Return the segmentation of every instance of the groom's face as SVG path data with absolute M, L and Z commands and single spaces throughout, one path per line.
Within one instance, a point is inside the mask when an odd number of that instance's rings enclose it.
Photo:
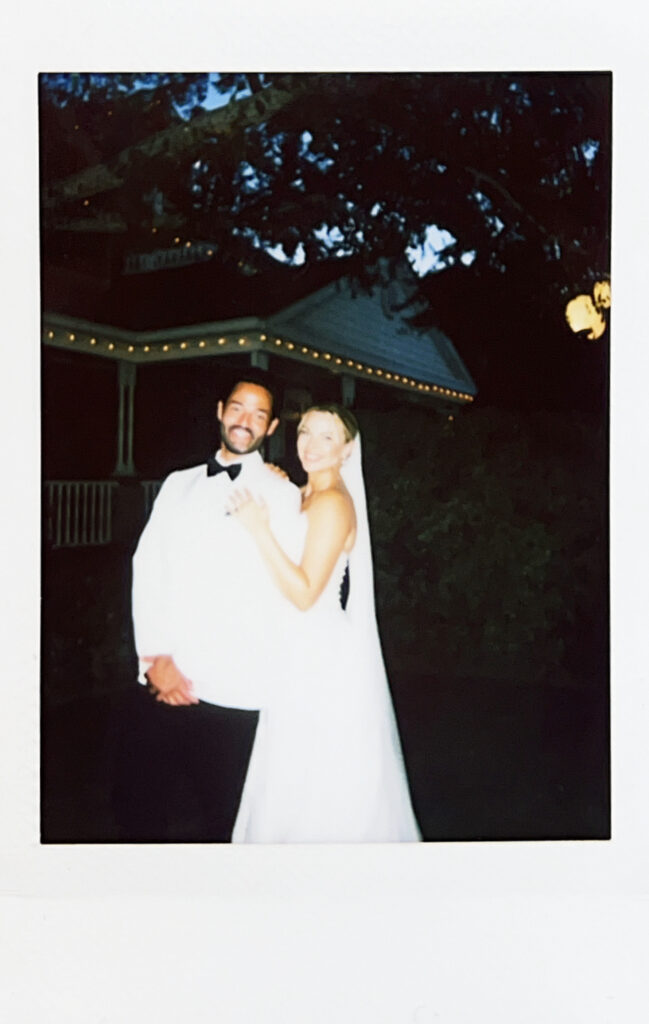
M 268 391 L 260 385 L 245 382 L 236 385 L 225 404 L 218 402 L 217 415 L 219 420 L 222 444 L 226 451 L 235 456 L 249 454 L 259 449 L 266 436 L 271 435 L 277 426 L 278 420 L 272 418 L 272 398 Z

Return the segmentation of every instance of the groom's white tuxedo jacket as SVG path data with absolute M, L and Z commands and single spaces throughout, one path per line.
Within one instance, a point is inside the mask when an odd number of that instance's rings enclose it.
M 296 628 L 298 613 L 274 585 L 249 532 L 233 517 L 226 514 L 227 497 L 235 490 L 246 488 L 268 505 L 272 532 L 288 555 L 299 562 L 300 551 L 295 549 L 303 536 L 297 527 L 301 498 L 297 487 L 267 468 L 258 452 L 241 458 L 241 473 L 233 483 L 226 472 L 208 478 L 205 464 L 172 473 L 163 483 L 134 555 L 132 603 L 136 650 L 140 659 L 164 654 L 171 655 L 180 670 L 193 682 L 195 695 L 201 700 L 220 705 L 245 708 L 262 708 L 271 696 L 274 684 L 282 680 L 291 632 Z M 140 681 L 144 682 L 144 667 L 141 662 Z

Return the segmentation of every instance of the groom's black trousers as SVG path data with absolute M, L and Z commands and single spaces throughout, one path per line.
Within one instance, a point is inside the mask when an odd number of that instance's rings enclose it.
M 109 729 L 109 754 L 111 766 L 113 808 L 121 840 L 128 842 L 229 842 L 237 811 L 259 713 L 218 707 L 204 702 L 192 706 L 176 707 L 156 701 L 144 686 L 137 684 L 115 706 Z

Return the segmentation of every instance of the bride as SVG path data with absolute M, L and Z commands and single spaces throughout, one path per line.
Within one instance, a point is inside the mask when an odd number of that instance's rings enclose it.
M 300 563 L 291 560 L 271 533 L 267 510 L 246 491 L 235 492 L 229 510 L 252 535 L 275 585 L 299 611 L 292 650 L 286 653 L 286 683 L 261 714 L 232 842 L 363 842 L 414 841 L 421 838 L 412 807 L 393 707 L 382 658 L 374 607 L 372 564 L 358 425 L 348 409 L 332 405 L 317 405 L 305 412 L 298 427 L 297 452 L 308 479 L 303 491 L 299 525 L 304 537 Z M 341 603 L 341 587 L 347 569 L 349 573 L 349 596 L 344 610 Z

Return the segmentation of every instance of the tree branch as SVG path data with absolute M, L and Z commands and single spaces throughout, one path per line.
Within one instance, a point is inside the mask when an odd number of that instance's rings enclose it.
M 511 194 L 504 186 L 491 176 L 472 167 L 465 167 L 465 170 L 473 177 L 476 182 L 484 182 L 488 184 L 498 192 L 510 206 L 517 210 L 543 235 L 547 237 L 549 233 L 543 226 L 536 221 L 525 207 L 514 198 Z
M 51 208 L 62 202 L 84 198 L 118 188 L 125 183 L 133 158 L 137 155 L 152 159 L 161 156 L 178 156 L 198 148 L 210 136 L 227 134 L 239 127 L 246 127 L 261 123 L 269 119 L 313 86 L 318 76 L 311 75 L 291 84 L 288 89 L 271 86 L 244 99 L 231 102 L 225 106 L 198 116 L 189 123 L 165 129 L 120 152 L 114 160 L 87 168 L 51 185 L 47 190 L 43 200 L 43 208 Z

